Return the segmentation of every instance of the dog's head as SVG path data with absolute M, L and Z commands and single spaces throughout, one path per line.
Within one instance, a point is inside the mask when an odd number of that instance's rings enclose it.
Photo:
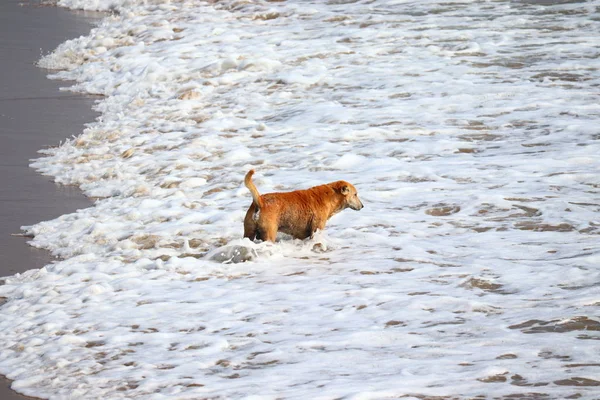
M 340 182 L 335 182 L 334 186 L 336 191 L 343 196 L 344 208 L 350 208 L 354 210 L 359 210 L 364 207 L 362 203 L 358 197 L 356 188 L 351 184 L 347 182 L 343 181 L 338 181 Z

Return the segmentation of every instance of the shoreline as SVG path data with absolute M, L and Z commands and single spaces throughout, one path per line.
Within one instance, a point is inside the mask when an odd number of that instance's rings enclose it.
M 3 73 L 0 79 L 0 141 L 0 176 L 2 180 L 0 187 L 0 278 L 51 264 L 55 259 L 48 251 L 34 248 L 27 244 L 28 239 L 19 236 L 21 226 L 33 224 L 92 206 L 92 202 L 76 187 L 61 186 L 52 182 L 52 178 L 42 175 L 29 166 L 31 159 L 41 157 L 37 150 L 58 144 L 66 138 L 81 133 L 85 123 L 93 122 L 98 114 L 91 109 L 95 100 L 91 97 L 58 90 L 62 87 L 68 86 L 68 82 L 47 79 L 48 71 L 35 65 L 42 55 L 51 52 L 62 42 L 88 33 L 100 15 L 96 13 L 74 12 L 59 7 L 42 5 L 37 2 L 24 2 L 17 0 L 8 0 L 0 4 L 0 57 Z M 34 399 L 15 392 L 10 387 L 13 381 L 0 374 L 0 396 L 3 400 Z

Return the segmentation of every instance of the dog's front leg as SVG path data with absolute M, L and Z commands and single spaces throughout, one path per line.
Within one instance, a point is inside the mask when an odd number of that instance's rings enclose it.
M 312 220 L 310 236 L 311 240 L 313 238 L 316 231 L 319 230 L 323 231 L 325 229 L 326 221 L 325 219 L 316 218 Z

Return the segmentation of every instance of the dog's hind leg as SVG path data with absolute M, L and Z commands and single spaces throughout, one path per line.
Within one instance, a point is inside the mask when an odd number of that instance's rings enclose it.
M 277 235 L 278 228 L 277 225 L 273 224 L 272 225 L 266 226 L 265 225 L 264 229 L 260 228 L 262 238 L 264 241 L 268 241 L 275 242 Z
M 244 232 L 244 238 L 248 238 L 252 241 L 256 239 L 257 233 L 255 228 L 249 228 L 249 229 L 245 227 Z
M 246 216 L 244 220 L 244 238 L 248 238 L 253 241 L 257 236 L 257 227 L 256 222 L 253 217 L 254 215 L 254 205 L 248 209 Z

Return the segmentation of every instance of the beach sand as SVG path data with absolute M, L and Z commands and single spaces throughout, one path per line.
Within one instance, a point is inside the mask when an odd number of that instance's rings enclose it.
M 54 7 L 40 6 L 38 2 L 25 2 L 18 0 L 4 0 L 0 5 L 0 134 L 0 277 L 15 274 L 34 268 L 40 268 L 52 262 L 53 258 L 48 252 L 32 248 L 23 237 L 10 236 L 20 232 L 20 227 L 57 217 L 91 205 L 90 201 L 77 188 L 59 186 L 29 167 L 30 159 L 38 157 L 37 151 L 43 147 L 56 145 L 67 137 L 81 133 L 84 123 L 93 121 L 97 114 L 91 110 L 94 99 L 59 90 L 67 83 L 47 79 L 48 71 L 36 67 L 35 63 L 41 55 L 50 52 L 60 43 L 88 32 L 99 15 L 87 13 L 75 13 Z M 0 376 L 0 400 L 25 399 L 8 388 L 11 382 Z

